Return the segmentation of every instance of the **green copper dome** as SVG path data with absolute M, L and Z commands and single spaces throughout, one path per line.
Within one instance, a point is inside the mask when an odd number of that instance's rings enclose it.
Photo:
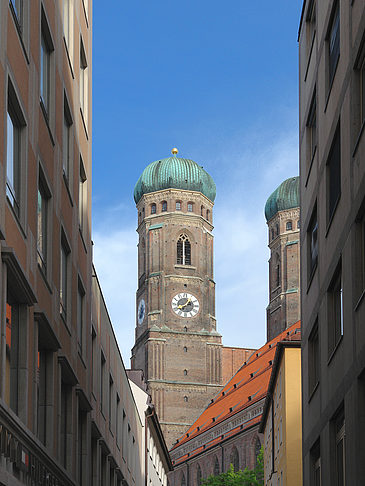
M 279 211 L 285 210 L 297 207 L 299 207 L 300 203 L 299 190 L 299 176 L 288 179 L 281 183 L 277 189 L 271 194 L 266 203 L 265 208 L 265 215 L 267 222 Z
M 134 197 L 136 204 L 144 194 L 171 188 L 189 190 L 200 192 L 213 202 L 216 195 L 216 186 L 211 176 L 200 166 L 192 160 L 173 156 L 150 163 L 145 169 L 137 182 L 134 191 Z

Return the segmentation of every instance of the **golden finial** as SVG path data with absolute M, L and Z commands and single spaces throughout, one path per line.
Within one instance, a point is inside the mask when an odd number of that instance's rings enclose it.
M 173 148 L 171 151 L 172 154 L 174 155 L 178 154 L 178 149 L 177 148 Z

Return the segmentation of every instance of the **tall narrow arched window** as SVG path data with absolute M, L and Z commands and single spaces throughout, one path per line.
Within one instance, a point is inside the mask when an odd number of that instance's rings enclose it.
M 276 266 L 276 272 L 275 281 L 276 287 L 279 287 L 280 283 L 280 267 L 279 262 Z
M 176 201 L 176 210 L 181 210 L 181 201 Z
M 167 210 L 167 201 L 162 201 L 161 206 L 162 212 L 166 212 Z
M 288 231 L 292 230 L 292 221 L 287 221 L 286 226 L 286 230 Z
M 153 203 L 151 205 L 151 214 L 156 214 L 156 205 L 157 204 Z
M 184 473 L 183 472 L 181 479 L 181 486 L 186 486 L 186 482 Z
M 261 450 L 261 443 L 259 438 L 257 437 L 255 445 L 255 462 L 257 465 L 257 460 Z
M 200 465 L 198 463 L 197 468 L 196 475 L 197 481 L 197 485 L 199 486 L 201 485 L 202 477 L 202 473 Z
M 191 265 L 191 245 L 187 235 L 183 234 L 181 234 L 177 242 L 177 264 L 186 265 Z
M 239 456 L 238 451 L 236 447 L 233 447 L 230 457 L 230 462 L 233 466 L 234 472 L 237 472 L 239 469 Z
M 213 473 L 215 477 L 216 476 L 220 474 L 220 469 L 219 462 L 217 457 L 215 457 L 214 469 Z
M 279 235 L 279 224 L 276 224 L 276 236 Z
M 204 212 L 204 208 L 202 204 L 201 209 L 201 216 L 203 216 Z
M 208 208 L 206 211 L 206 218 L 209 222 L 210 220 L 210 211 Z
M 146 272 L 146 254 L 145 241 L 143 237 L 142 242 L 142 274 Z
M 271 239 L 273 240 L 275 236 L 275 233 L 273 227 L 271 230 Z

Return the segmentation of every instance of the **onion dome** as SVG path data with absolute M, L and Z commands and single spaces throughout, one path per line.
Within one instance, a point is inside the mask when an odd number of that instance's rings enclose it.
M 134 193 L 134 199 L 137 204 L 143 195 L 149 193 L 169 188 L 195 191 L 200 192 L 213 202 L 216 195 L 216 186 L 211 176 L 202 167 L 192 160 L 183 158 L 177 157 L 177 149 L 172 149 L 173 156 L 153 162 L 146 167 L 139 178 L 135 186 Z
M 299 176 L 288 179 L 281 183 L 277 189 L 271 194 L 266 203 L 265 208 L 265 215 L 267 222 L 279 211 L 285 210 L 301 206 L 300 205 L 299 184 Z

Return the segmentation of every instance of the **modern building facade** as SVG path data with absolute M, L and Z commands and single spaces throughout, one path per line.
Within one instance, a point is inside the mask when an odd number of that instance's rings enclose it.
M 306 0 L 303 4 L 299 35 L 300 136 L 301 233 L 302 341 L 303 454 L 304 485 L 326 485 L 363 484 L 365 475 L 364 451 L 365 343 L 364 324 L 365 318 L 364 289 L 365 285 L 364 232 L 365 182 L 365 61 L 365 6 L 362 0 L 346 2 L 336 0 L 312 1 Z
M 302 486 L 302 430 L 301 361 L 300 332 L 290 336 L 277 344 L 273 366 L 259 430 L 263 434 L 264 458 L 264 486 Z
M 138 285 L 136 304 L 135 344 L 132 351 L 132 369 L 143 369 L 153 402 L 156 406 L 162 429 L 169 447 L 180 437 L 199 415 L 223 384 L 224 359 L 227 359 L 227 371 L 234 373 L 240 365 L 240 359 L 250 351 L 232 347 L 222 354 L 222 338 L 218 332 L 215 314 L 215 284 L 213 276 L 213 206 L 216 193 L 215 183 L 211 177 L 200 165 L 189 159 L 177 157 L 177 148 L 171 157 L 155 161 L 145 168 L 135 187 L 134 194 L 138 215 Z
M 41 1 L 5 0 L 0 4 L 0 328 L 0 486 L 17 486 L 35 484 L 66 486 L 112 486 L 145 484 L 147 455 L 144 439 L 144 429 L 121 357 L 98 281 L 92 265 L 91 221 L 91 127 L 92 1 L 88 0 Z
M 299 177 L 293 177 L 284 181 L 269 197 L 265 206 L 265 215 L 268 227 L 268 238 L 270 251 L 269 268 L 269 304 L 267 308 L 267 341 L 271 340 L 292 324 L 300 320 L 300 246 L 299 242 L 300 226 Z
M 172 448 L 170 452 L 174 468 L 169 478 L 171 486 L 199 486 L 201 479 L 227 471 L 232 463 L 235 471 L 246 468 L 254 469 L 263 441 L 263 435 L 258 433 L 271 375 L 274 357 L 278 344 L 283 340 L 296 340 L 300 335 L 300 321 L 287 329 L 253 353 L 216 396 L 211 401 L 209 405 L 187 431 Z

